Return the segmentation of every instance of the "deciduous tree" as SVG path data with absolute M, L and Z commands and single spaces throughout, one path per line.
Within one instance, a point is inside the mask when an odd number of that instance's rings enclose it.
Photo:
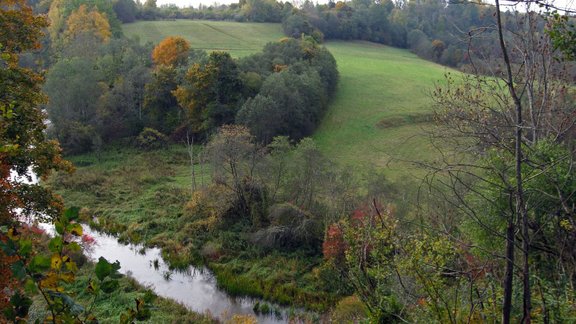
M 13 178 L 11 172 L 15 172 L 18 176 L 27 176 L 30 169 L 40 177 L 46 177 L 52 169 L 66 169 L 71 166 L 60 158 L 60 147 L 56 142 L 47 140 L 44 133 L 45 126 L 44 122 L 45 116 L 39 106 L 47 101 L 41 90 L 42 76 L 30 70 L 20 67 L 18 63 L 19 57 L 22 52 L 38 48 L 42 28 L 46 27 L 46 20 L 33 14 L 32 10 L 24 1 L 3 0 L 0 4 L 0 54 L 0 202 L 0 223 L 5 225 L 16 220 L 17 208 L 24 208 L 23 214 L 45 213 L 47 217 L 53 216 L 59 212 L 61 205 L 49 190 L 38 185 L 21 182 Z
M 96 8 L 88 9 L 86 5 L 79 5 L 79 8 L 71 13 L 67 19 L 66 24 L 66 29 L 64 32 L 64 36 L 65 42 L 71 42 L 81 35 L 86 34 L 94 36 L 98 40 L 102 42 L 108 42 L 112 34 L 109 22 L 105 15 L 101 14 Z
M 566 66 L 556 59 L 549 39 L 538 28 L 543 19 L 533 12 L 524 14 L 508 15 L 508 24 L 504 24 L 498 1 L 496 1 L 496 29 L 499 51 L 480 64 L 472 58 L 472 65 L 484 67 L 471 76 L 467 75 L 457 82 L 449 77 L 446 86 L 437 88 L 434 97 L 443 111 L 439 120 L 452 128 L 442 138 L 458 147 L 455 155 L 445 155 L 448 168 L 443 169 L 452 180 L 445 182 L 454 193 L 455 203 L 465 215 L 477 225 L 476 230 L 481 231 L 494 242 L 500 240 L 504 251 L 496 254 L 503 258 L 504 275 L 501 282 L 503 291 L 502 316 L 503 323 L 509 323 L 518 315 L 513 312 L 514 280 L 521 280 L 523 289 L 523 303 L 521 321 L 529 323 L 532 315 L 534 295 L 532 274 L 538 267 L 531 261 L 548 252 L 534 250 L 542 229 L 550 225 L 535 220 L 538 202 L 528 188 L 541 172 L 555 178 L 552 165 L 538 164 L 534 154 L 540 150 L 542 142 L 551 141 L 557 145 L 570 147 L 576 119 L 574 114 L 573 95 L 565 91 L 572 84 L 566 73 Z M 547 193 L 561 205 L 567 194 L 559 189 L 554 193 Z M 522 262 L 520 277 L 516 279 L 518 259 Z M 563 159 L 571 162 L 574 153 L 567 153 Z M 473 162 L 463 150 L 473 154 Z M 511 31 L 506 28 L 513 26 L 512 22 L 516 23 Z M 545 300 L 541 306 L 545 308 Z
M 243 92 L 243 86 L 239 76 L 239 70 L 236 63 L 227 52 L 211 52 L 206 64 L 195 63 L 187 71 L 183 82 L 173 93 L 186 115 L 193 133 L 203 133 L 221 125 L 233 122 L 239 100 Z
M 39 106 L 47 100 L 40 90 L 42 78 L 39 74 L 19 66 L 19 57 L 25 51 L 37 49 L 42 35 L 41 30 L 47 26 L 46 20 L 39 16 L 34 15 L 31 7 L 21 0 L 1 0 L 0 5 L 0 188 L 0 242 L 4 248 L 6 243 L 11 241 L 10 233 L 15 234 L 20 230 L 20 217 L 35 216 L 50 220 L 59 215 L 62 210 L 62 201 L 47 188 L 23 179 L 31 180 L 30 171 L 43 178 L 48 176 L 53 169 L 70 170 L 72 165 L 61 159 L 59 146 L 56 142 L 47 140 L 45 136 L 45 116 Z M 21 286 L 15 286 L 12 275 L 6 272 L 6 266 L 11 266 L 11 270 L 21 268 L 18 258 L 3 248 L 1 254 L 3 277 L 0 293 L 2 300 L 10 299 L 13 306 L 19 306 L 23 314 L 3 312 L 0 316 L 8 316 L 3 320 L 15 320 L 18 315 L 25 316 L 30 305 L 29 300 L 23 296 Z M 15 279 L 19 283 L 22 277 L 16 274 Z M 20 250 L 31 250 L 31 246 Z M 13 307 L 2 308 L 8 310 Z
M 154 49 L 152 53 L 152 57 L 155 64 L 159 65 L 170 66 L 174 67 L 186 64 L 189 53 L 190 46 L 188 41 L 181 37 L 174 36 L 170 36 L 161 41 Z

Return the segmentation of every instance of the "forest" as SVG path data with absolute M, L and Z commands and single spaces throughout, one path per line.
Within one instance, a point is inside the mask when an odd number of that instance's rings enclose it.
M 568 323 L 576 321 L 576 214 L 574 70 L 576 35 L 571 14 L 552 4 L 527 1 L 523 10 L 503 10 L 500 2 L 366 1 L 291 4 L 267 0 L 241 0 L 238 4 L 179 8 L 174 5 L 157 6 L 155 1 L 0 0 L 0 321 L 64 323 L 133 322 L 255 323 L 262 320 L 277 322 L 394 323 L 398 322 L 471 323 Z M 103 232 L 122 243 L 137 245 L 141 255 L 156 247 L 167 265 L 164 280 L 193 269 L 204 269 L 213 277 L 218 291 L 230 297 L 253 297 L 246 313 L 220 314 L 173 301 L 124 271 L 123 260 L 86 256 L 96 243 L 91 231 Z M 126 38 L 125 27 L 137 22 L 166 21 L 165 26 L 180 19 L 199 21 L 215 35 L 235 36 L 213 21 L 228 21 L 233 24 L 274 23 L 286 36 L 266 43 L 261 49 L 241 54 L 188 41 L 185 33 L 142 44 L 139 37 Z M 385 141 L 380 130 L 403 129 L 422 146 L 400 164 L 401 172 L 362 154 L 377 147 L 359 143 L 352 160 L 339 160 L 336 147 L 346 143 L 325 144 L 332 128 L 370 133 L 374 142 Z M 416 80 L 426 78 L 427 89 L 404 96 L 401 106 L 405 115 L 378 115 L 369 100 L 391 111 L 396 98 L 383 102 L 379 92 L 359 95 L 362 79 L 372 80 L 369 71 L 380 67 L 360 57 L 384 57 L 413 66 L 374 86 L 398 93 Z M 342 52 L 357 54 L 361 73 L 352 75 Z M 349 116 L 338 116 L 345 89 Z M 159 259 L 151 260 L 149 271 L 159 270 Z M 352 124 L 345 119 L 372 119 Z

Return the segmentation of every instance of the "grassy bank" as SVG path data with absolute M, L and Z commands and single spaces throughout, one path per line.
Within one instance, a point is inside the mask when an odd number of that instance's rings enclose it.
M 93 296 L 86 291 L 90 280 L 94 275 L 94 264 L 90 263 L 86 263 L 77 274 L 76 279 L 72 285 L 65 288 L 70 292 L 73 297 L 75 302 L 89 308 L 94 316 L 98 319 L 99 323 L 119 323 L 121 314 L 126 313 L 127 309 L 136 309 L 135 299 L 139 299 L 145 301 L 150 308 L 151 317 L 144 323 L 216 323 L 218 322 L 209 316 L 193 312 L 189 310 L 184 306 L 172 300 L 156 296 L 151 289 L 141 285 L 131 278 L 124 276 L 118 279 L 119 285 L 118 289 L 114 292 L 110 294 L 101 293 L 94 302 Z M 46 313 L 44 300 L 38 295 L 30 311 L 30 322 L 39 319 L 45 318 Z
M 97 299 L 93 311 L 100 323 L 118 323 L 120 315 L 125 312 L 127 308 L 136 308 L 135 299 L 140 298 L 147 302 L 151 307 L 151 316 L 147 323 L 216 323 L 217 321 L 207 316 L 195 313 L 189 310 L 184 306 L 172 300 L 156 296 L 150 289 L 142 286 L 132 279 L 128 277 L 122 277 L 120 281 L 119 293 L 115 293 L 103 296 Z M 83 270 L 81 275 L 73 288 L 77 293 L 78 301 L 82 304 L 89 304 L 91 301 L 90 296 L 85 292 L 85 288 L 88 284 L 89 276 L 93 271 L 91 265 L 87 269 Z
M 143 152 L 127 147 L 112 148 L 98 154 L 94 153 L 69 158 L 78 168 L 73 176 L 61 174 L 52 178 L 50 182 L 66 200 L 67 204 L 85 207 L 83 214 L 98 217 L 102 226 L 112 233 L 122 233 L 120 238 L 133 242 L 145 242 L 162 233 L 177 230 L 179 225 L 174 222 L 181 214 L 183 204 L 189 199 L 191 192 L 191 184 L 189 158 L 184 147 L 174 146 L 161 151 Z
M 71 161 L 78 167 L 74 175 L 57 174 L 46 183 L 55 188 L 64 198 L 68 206 L 82 206 L 81 216 L 83 220 L 105 231 L 117 234 L 121 240 L 162 247 L 164 258 L 174 267 L 185 267 L 192 263 L 204 263 L 215 272 L 221 287 L 233 294 L 260 297 L 281 304 L 291 304 L 319 311 L 326 310 L 336 300 L 335 296 L 325 292 L 321 282 L 313 275 L 313 269 L 322 259 L 316 255 L 302 252 L 268 253 L 257 248 L 249 241 L 250 229 L 240 224 L 229 228 L 208 232 L 192 231 L 190 221 L 185 214 L 185 206 L 191 197 L 191 173 L 186 148 L 177 145 L 157 151 L 143 151 L 122 147 L 111 149 L 98 154 L 94 153 L 70 157 Z M 209 181 L 207 174 L 203 180 L 197 180 L 198 184 Z M 202 171 L 207 172 L 207 168 L 203 166 Z M 200 174 L 200 165 L 196 171 Z

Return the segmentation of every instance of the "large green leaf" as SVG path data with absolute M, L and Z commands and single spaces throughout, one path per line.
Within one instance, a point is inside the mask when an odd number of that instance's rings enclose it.
M 21 280 L 25 278 L 26 274 L 24 263 L 20 260 L 11 265 L 13 276 L 14 274 L 14 277 Z
M 80 208 L 78 207 L 71 207 L 67 209 L 66 209 L 64 213 L 64 218 L 65 216 L 68 221 L 72 221 L 78 219 L 79 215 Z
M 117 290 L 119 286 L 119 282 L 116 280 L 110 280 L 103 282 L 103 283 L 101 287 L 102 291 L 106 293 L 111 293 L 116 290 Z
M 29 264 L 29 268 L 31 272 L 36 273 L 42 272 L 48 270 L 50 267 L 51 262 L 51 258 L 47 256 L 43 255 L 37 255 L 32 258 L 32 259 Z
M 108 276 L 111 274 L 113 269 L 111 264 L 103 257 L 100 257 L 98 263 L 96 264 L 95 271 L 97 278 L 101 281 L 102 281 Z
M 48 246 L 49 250 L 54 253 L 59 253 L 62 249 L 63 244 L 63 240 L 61 236 L 57 236 L 53 238 L 52 238 L 49 243 Z
M 31 252 L 32 250 L 32 241 L 28 239 L 24 239 L 26 240 L 20 240 L 20 244 L 19 251 L 20 255 L 27 257 Z

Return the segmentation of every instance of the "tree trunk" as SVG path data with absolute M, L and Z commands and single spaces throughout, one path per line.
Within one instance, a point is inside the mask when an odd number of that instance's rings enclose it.
M 522 105 L 515 88 L 511 65 L 503 36 L 499 0 L 496 0 L 496 13 L 498 34 L 500 46 L 502 52 L 507 74 L 506 82 L 508 87 L 509 92 L 513 100 L 516 114 L 515 139 L 515 170 L 516 186 L 515 191 L 516 197 L 516 213 L 521 221 L 523 241 L 523 252 L 524 256 L 523 269 L 523 318 L 522 322 L 527 323 L 531 322 L 530 314 L 531 306 L 530 289 L 529 258 L 529 240 L 528 217 L 524 199 L 522 168 L 523 159 L 522 144 L 522 134 L 523 126 Z M 513 266 L 513 260 L 508 257 L 509 252 L 513 256 L 513 245 L 514 239 L 510 240 L 510 235 L 514 235 L 513 219 L 509 221 L 507 232 L 507 260 L 505 286 L 505 298 L 503 310 L 503 323 L 509 323 L 510 319 L 511 296 L 512 290 L 512 279 L 508 277 L 513 275 L 509 266 Z M 508 305 L 508 297 L 510 300 Z
M 514 259 L 515 239 L 515 230 L 514 217 L 510 217 L 507 228 L 506 235 L 506 266 L 504 282 L 504 297 L 502 313 L 502 323 L 506 324 L 510 323 L 512 304 L 513 282 Z

